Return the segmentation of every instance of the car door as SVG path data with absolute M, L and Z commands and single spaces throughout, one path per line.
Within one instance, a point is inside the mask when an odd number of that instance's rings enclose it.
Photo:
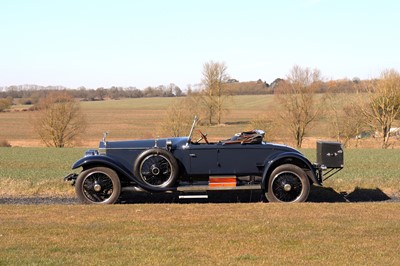
M 254 144 L 220 144 L 217 150 L 218 170 L 220 174 L 233 175 L 257 175 L 261 174 L 261 167 L 264 163 L 266 156 L 266 150 L 262 149 L 262 145 Z
M 217 148 L 217 144 L 189 144 L 189 148 L 186 150 L 187 154 L 190 158 L 190 175 L 209 175 L 214 174 L 218 171 Z

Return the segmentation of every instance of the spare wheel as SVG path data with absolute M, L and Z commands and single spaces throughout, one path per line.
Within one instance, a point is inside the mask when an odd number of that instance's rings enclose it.
M 173 155 L 168 151 L 163 149 L 157 148 L 152 148 L 141 153 L 136 160 L 134 164 L 134 176 L 140 179 L 146 184 L 155 189 L 160 188 L 164 188 L 173 186 L 177 180 L 179 171 L 177 162 Z

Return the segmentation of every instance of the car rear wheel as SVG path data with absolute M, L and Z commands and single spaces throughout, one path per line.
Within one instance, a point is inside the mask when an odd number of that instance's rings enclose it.
M 76 193 L 78 197 L 83 203 L 90 204 L 111 204 L 115 203 L 118 199 L 120 195 L 121 191 L 121 185 L 118 176 L 115 171 L 109 168 L 103 167 L 95 167 L 82 171 L 77 178 L 75 186 Z
M 295 165 L 289 164 L 285 164 L 276 168 L 272 173 L 269 179 L 268 184 L 267 192 L 264 194 L 269 202 L 287 202 L 285 203 L 303 202 L 307 200 L 310 190 L 310 183 L 307 174 L 299 167 Z
M 171 186 L 176 182 L 178 175 L 179 170 L 178 165 L 176 160 L 170 152 L 166 150 L 157 148 L 155 148 L 148 150 L 144 151 L 136 160 L 134 166 L 134 173 L 135 177 L 139 178 L 147 185 L 157 190 L 157 188 L 163 188 Z

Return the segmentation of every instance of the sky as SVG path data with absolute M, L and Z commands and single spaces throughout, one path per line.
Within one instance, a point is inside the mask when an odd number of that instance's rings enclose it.
M 384 69 L 393 68 L 400 72 L 400 1 L 394 0 L 230 0 L 169 0 L 163 1 L 145 0 L 0 0 L 0 87 L 15 85 L 34 84 L 43 86 L 58 85 L 74 88 L 82 87 L 91 88 L 118 86 L 143 88 L 174 83 L 182 89 L 201 83 L 203 64 L 210 61 L 225 63 L 230 77 L 242 81 L 262 80 L 270 83 L 277 78 L 284 78 L 294 65 L 319 69 L 325 79 L 359 78 L 364 79 L 377 78 Z

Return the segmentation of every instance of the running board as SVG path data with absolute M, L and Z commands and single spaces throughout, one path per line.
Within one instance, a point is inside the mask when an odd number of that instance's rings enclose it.
M 206 185 L 197 185 L 180 186 L 176 187 L 176 191 L 185 192 L 196 191 L 201 192 L 205 191 L 230 190 L 259 190 L 261 189 L 261 185 L 259 184 L 257 185 L 246 185 L 231 187 L 223 187 L 225 186 L 217 187 L 213 187 Z
M 215 186 L 215 187 L 207 185 L 183 185 L 175 187 L 173 187 L 169 190 L 163 191 L 164 193 L 183 192 L 196 192 L 217 191 L 221 191 L 242 190 L 261 190 L 261 186 L 260 184 L 254 185 L 243 185 L 232 187 L 234 186 Z M 147 191 L 137 186 L 133 186 L 131 187 L 124 187 L 123 186 L 122 191 L 131 192 L 145 192 Z

